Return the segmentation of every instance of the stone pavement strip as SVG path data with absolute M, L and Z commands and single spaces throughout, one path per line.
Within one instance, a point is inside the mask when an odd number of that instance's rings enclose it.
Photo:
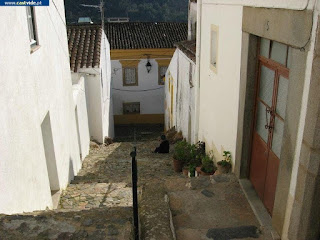
M 252 239 L 267 240 L 272 239 L 270 233 L 263 231 L 260 226 L 251 208 L 244 195 L 236 177 L 232 174 L 225 174 L 214 176 L 201 176 L 196 178 L 172 179 L 168 178 L 165 184 L 170 200 L 170 206 L 173 217 L 173 223 L 175 228 L 177 240 L 210 239 L 218 240 L 241 239 Z
M 232 176 L 221 176 L 215 179 L 207 177 L 194 178 L 190 179 L 173 172 L 172 163 L 172 154 L 154 154 L 150 152 L 159 144 L 158 140 L 149 140 L 135 143 L 137 149 L 140 227 L 142 240 L 173 240 L 175 235 L 177 240 L 200 239 L 212 239 L 217 240 L 232 239 L 236 236 L 242 239 L 254 239 L 249 237 L 260 239 L 268 239 L 265 234 L 260 234 L 259 225 L 242 192 L 237 180 Z M 106 146 L 102 145 L 91 148 L 90 154 L 83 162 L 83 167 L 65 191 L 62 192 L 59 207 L 55 210 L 42 211 L 17 215 L 0 215 L 0 239 L 24 240 L 33 239 L 87 239 L 128 240 L 132 239 L 132 205 L 131 172 L 131 160 L 129 154 L 135 144 L 123 141 Z M 172 233 L 172 224 L 175 229 L 175 234 Z M 173 221 L 170 221 L 171 212 Z

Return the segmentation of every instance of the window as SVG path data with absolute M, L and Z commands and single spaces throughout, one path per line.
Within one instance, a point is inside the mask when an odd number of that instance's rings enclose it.
M 289 68 L 290 64 L 289 57 L 288 57 L 290 49 L 288 46 L 278 42 L 269 40 L 264 38 L 261 38 L 260 43 L 260 56 L 270 59 L 283 65 L 288 68 Z
M 30 46 L 33 47 L 37 45 L 38 45 L 37 35 L 35 21 L 34 7 L 28 6 L 26 8 L 27 14 L 27 18 L 29 34 Z
M 123 114 L 140 114 L 140 102 L 131 102 L 129 103 L 123 103 Z
M 123 68 L 123 86 L 136 86 L 138 85 L 137 78 L 137 72 L 135 67 L 125 67 L 127 68 Z
M 218 41 L 219 31 L 218 26 L 212 25 L 211 26 L 211 40 L 210 65 L 211 70 L 213 70 L 216 74 L 217 70 L 218 52 Z
M 167 66 L 160 66 L 159 69 L 159 79 L 158 84 L 160 85 L 164 85 L 165 83 L 165 78 L 166 72 L 168 68 Z

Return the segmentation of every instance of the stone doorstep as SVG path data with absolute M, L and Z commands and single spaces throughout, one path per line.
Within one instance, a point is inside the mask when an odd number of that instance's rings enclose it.
M 260 225 L 263 232 L 273 240 L 279 240 L 281 239 L 279 235 L 275 230 L 272 225 L 272 220 L 266 209 L 254 189 L 251 183 L 248 179 L 239 179 L 239 183 L 244 193 L 246 198 L 250 205 Z

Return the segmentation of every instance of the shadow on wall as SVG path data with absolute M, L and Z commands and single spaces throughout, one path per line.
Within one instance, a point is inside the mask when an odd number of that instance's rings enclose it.
M 74 173 L 73 161 L 71 157 L 69 159 L 69 177 L 68 175 L 69 182 L 74 179 L 75 174 Z

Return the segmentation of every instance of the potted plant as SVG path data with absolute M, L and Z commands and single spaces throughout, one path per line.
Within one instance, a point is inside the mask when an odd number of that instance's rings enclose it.
M 224 151 L 223 154 L 224 159 L 218 162 L 217 163 L 218 171 L 221 173 L 228 173 L 230 171 L 231 167 L 231 152 L 229 151 Z
M 210 155 L 205 155 L 202 159 L 202 165 L 200 171 L 200 175 L 213 175 L 215 171 L 215 168 L 212 156 Z
M 189 170 L 189 175 L 187 176 L 191 177 L 195 177 L 195 173 L 196 169 L 195 165 L 191 164 L 190 163 Z
M 188 176 L 189 172 L 189 166 L 184 166 L 182 170 L 184 176 Z
M 181 172 L 184 165 L 188 163 L 190 158 L 190 144 L 185 141 L 179 141 L 175 146 L 174 154 L 173 159 L 173 164 L 175 173 L 176 172 Z

